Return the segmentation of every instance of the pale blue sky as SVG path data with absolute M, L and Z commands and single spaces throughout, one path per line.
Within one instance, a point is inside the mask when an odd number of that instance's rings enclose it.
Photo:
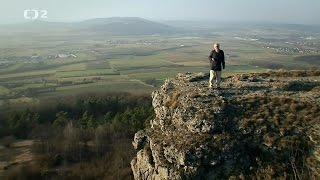
M 23 9 L 44 9 L 48 11 L 48 21 L 76 21 L 99 17 L 112 17 L 116 16 L 131 17 L 140 17 L 149 19 L 176 20 L 209 20 L 258 22 L 278 22 L 304 24 L 320 24 L 320 0 L 1 0 L 0 17 L 0 24 L 21 21 L 23 20 Z

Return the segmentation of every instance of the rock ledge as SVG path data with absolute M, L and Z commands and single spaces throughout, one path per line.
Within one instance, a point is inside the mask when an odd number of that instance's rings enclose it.
M 239 74 L 225 78 L 220 89 L 208 89 L 208 74 L 194 73 L 178 74 L 175 78 L 166 80 L 160 89 L 152 93 L 153 105 L 156 116 L 150 123 L 150 127 L 143 131 L 137 132 L 134 138 L 133 145 L 138 153 L 131 163 L 135 180 L 158 179 L 264 179 L 282 178 L 287 179 L 316 179 L 320 177 L 320 152 L 319 148 L 320 120 L 320 71 L 278 71 L 277 72 L 246 74 Z

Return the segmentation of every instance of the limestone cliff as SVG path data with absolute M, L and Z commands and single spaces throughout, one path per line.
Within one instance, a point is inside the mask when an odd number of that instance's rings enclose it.
M 150 179 L 272 179 L 276 178 L 289 179 L 316 179 L 320 177 L 320 155 L 319 146 L 320 124 L 320 71 L 278 71 L 276 72 L 234 75 L 223 79 L 221 89 L 208 89 L 208 75 L 191 73 L 178 74 L 176 78 L 166 80 L 160 89 L 152 93 L 153 105 L 156 116 L 150 123 L 150 127 L 135 134 L 133 145 L 137 151 L 136 157 L 132 160 L 131 165 L 135 179 L 139 180 Z

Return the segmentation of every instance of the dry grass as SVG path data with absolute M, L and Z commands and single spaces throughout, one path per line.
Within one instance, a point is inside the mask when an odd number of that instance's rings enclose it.
M 175 91 L 170 99 L 171 100 L 168 100 L 165 104 L 165 106 L 170 108 L 173 109 L 177 108 L 179 106 L 179 102 L 178 99 L 181 94 L 180 93 L 180 92 Z
M 245 108 L 244 111 L 243 118 L 239 123 L 240 129 L 246 130 L 253 137 L 253 143 L 258 143 L 262 142 L 267 148 L 261 147 L 262 152 L 269 154 L 271 153 L 273 157 L 264 158 L 262 162 L 261 167 L 257 166 L 257 171 L 255 175 L 249 175 L 248 177 L 254 178 L 271 179 L 275 178 L 294 179 L 307 179 L 319 177 L 319 173 L 316 171 L 316 167 L 320 167 L 319 161 L 316 161 L 312 152 L 316 145 L 315 143 L 308 138 L 309 129 L 320 122 L 320 108 L 315 104 L 297 101 L 293 99 L 286 98 L 259 96 L 254 96 L 252 97 L 245 98 L 238 102 Z M 288 162 L 290 166 L 282 166 L 283 162 Z M 260 158 L 266 155 L 260 154 Z

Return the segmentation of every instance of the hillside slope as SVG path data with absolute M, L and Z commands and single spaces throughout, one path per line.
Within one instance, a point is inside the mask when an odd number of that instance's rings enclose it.
M 211 89 L 207 87 L 208 74 L 179 74 L 175 79 L 168 79 L 160 89 L 152 93 L 153 105 L 156 114 L 156 118 L 150 122 L 151 126 L 147 129 L 136 133 L 133 144 L 138 151 L 136 156 L 131 163 L 132 168 L 135 179 L 272 179 L 276 178 L 289 179 L 316 179 L 320 177 L 320 151 L 319 147 L 320 123 L 320 71 L 281 71 L 268 73 L 235 75 L 225 78 L 221 90 Z

